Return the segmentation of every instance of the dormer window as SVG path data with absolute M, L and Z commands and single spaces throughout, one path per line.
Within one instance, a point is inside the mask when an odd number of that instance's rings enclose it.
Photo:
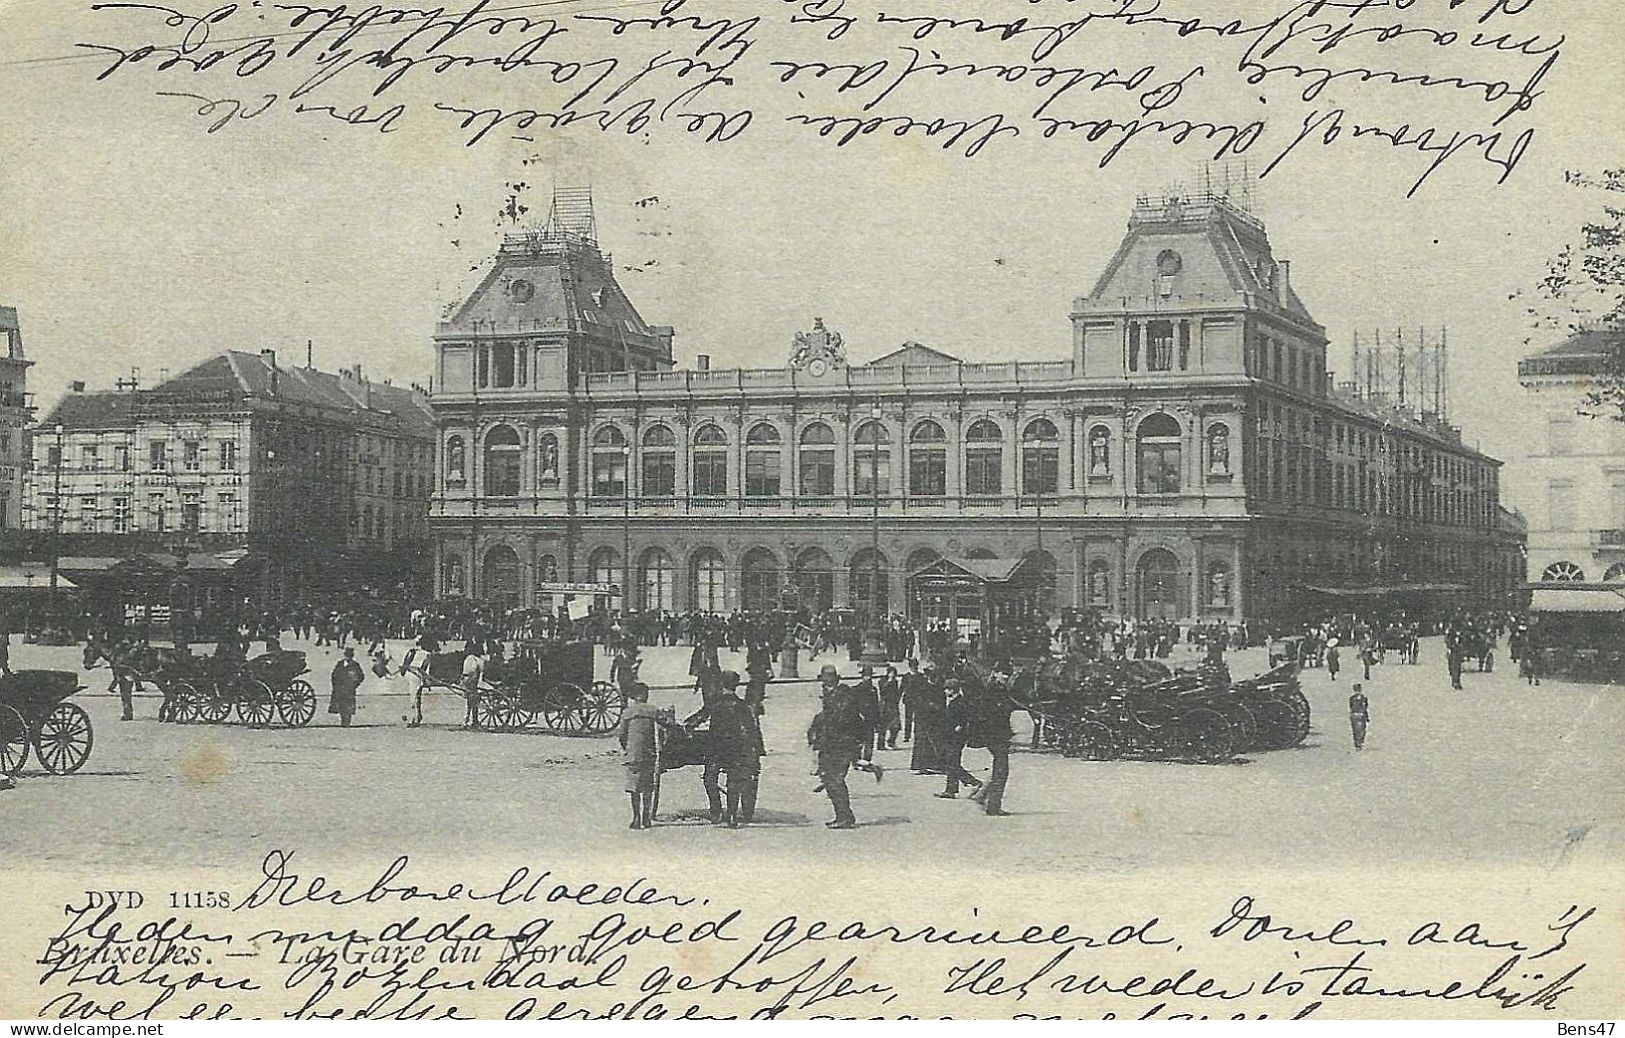
M 1167 298 L 1173 295 L 1176 277 L 1182 270 L 1182 259 L 1178 253 L 1172 250 L 1163 250 L 1156 259 L 1157 273 L 1157 292 L 1160 297 Z
M 1275 290 L 1276 274 L 1275 264 L 1267 258 L 1261 258 L 1256 265 L 1256 273 L 1259 284 L 1264 290 L 1273 292 Z
M 522 279 L 516 279 L 509 284 L 510 299 L 516 304 L 526 304 L 534 297 L 534 285 L 529 281 Z

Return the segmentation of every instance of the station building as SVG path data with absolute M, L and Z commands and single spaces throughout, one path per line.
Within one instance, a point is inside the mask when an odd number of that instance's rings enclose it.
M 1046 607 L 1093 606 L 1106 614 L 1202 620 L 1287 616 L 1340 603 L 1356 608 L 1399 594 L 1490 600 L 1519 583 L 1518 546 L 1498 504 L 1499 462 L 1472 449 L 1447 424 L 1332 385 L 1326 340 L 1255 214 L 1222 196 L 1140 199 L 1115 254 L 1070 310 L 1071 343 L 1032 344 L 1033 361 L 974 364 L 947 350 L 911 342 L 859 364 L 821 319 L 785 340 L 782 364 L 751 369 L 676 368 L 672 328 L 648 324 L 619 285 L 590 225 L 554 217 L 542 231 L 508 237 L 483 281 L 435 332 L 437 472 L 430 517 L 438 593 L 552 608 L 570 584 L 616 585 L 629 608 L 722 611 L 780 606 L 915 609 L 908 578 L 940 558 L 1023 560 L 1039 573 Z

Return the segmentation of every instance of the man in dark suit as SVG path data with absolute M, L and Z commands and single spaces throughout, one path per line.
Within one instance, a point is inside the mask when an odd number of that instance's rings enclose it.
M 831 803 L 835 817 L 825 826 L 834 829 L 852 829 L 857 825 L 850 803 L 850 796 L 845 777 L 856 760 L 865 734 L 861 712 L 852 691 L 841 683 L 837 669 L 830 663 L 820 669 L 821 707 L 808 729 L 808 744 L 816 751 L 818 772 L 823 788 Z
M 1349 712 L 1354 749 L 1359 750 L 1363 748 L 1369 719 L 1369 703 L 1363 692 L 1363 684 L 1356 683 L 1349 699 Z

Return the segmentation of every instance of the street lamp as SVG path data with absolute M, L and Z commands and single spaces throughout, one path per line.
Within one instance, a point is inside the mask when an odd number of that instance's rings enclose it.
M 64 427 L 63 423 L 57 423 L 54 428 L 56 443 L 56 460 L 54 476 L 53 502 L 52 545 L 50 577 L 50 586 L 53 596 L 59 585 L 60 549 L 62 518 L 62 474 L 65 457 L 65 452 L 63 443 Z
M 880 530 L 879 519 L 880 491 L 878 477 L 880 440 L 877 435 L 870 449 L 870 470 L 872 511 L 871 534 L 871 566 L 869 596 L 869 616 L 860 653 L 860 661 L 870 663 L 886 663 L 888 658 L 879 610 L 880 552 Z M 878 400 L 871 408 L 871 418 L 877 423 L 883 415 Z
M 629 442 L 622 445 L 623 468 L 623 580 L 621 609 L 623 617 L 630 613 L 630 588 L 632 580 L 632 568 L 630 534 L 632 446 Z

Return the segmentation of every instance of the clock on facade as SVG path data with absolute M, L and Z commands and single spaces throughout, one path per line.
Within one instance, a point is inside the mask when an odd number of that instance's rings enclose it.
M 829 365 L 827 360 L 820 357 L 812 360 L 808 366 L 809 373 L 815 377 L 821 377 L 826 374 L 829 369 Z

